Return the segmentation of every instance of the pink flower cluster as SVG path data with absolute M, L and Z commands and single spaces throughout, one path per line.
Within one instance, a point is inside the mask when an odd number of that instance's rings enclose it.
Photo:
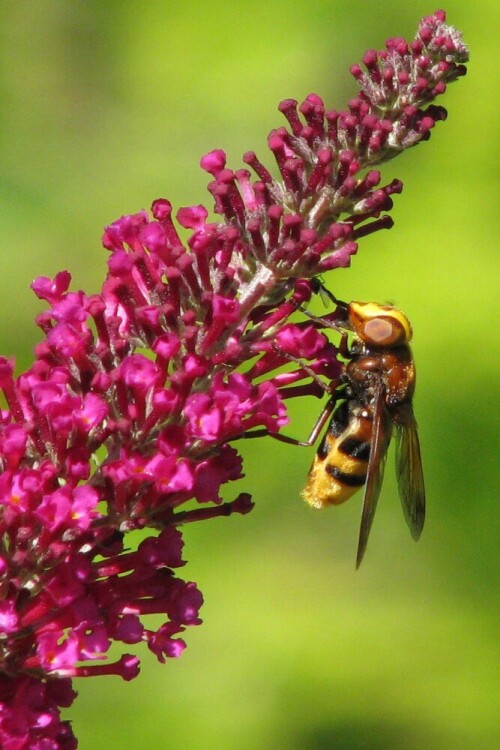
M 310 95 L 301 105 L 287 99 L 280 107 L 290 125 L 270 134 L 269 143 L 282 179 L 276 180 L 252 152 L 244 156 L 256 179 L 247 170 L 229 171 L 222 150 L 204 156 L 202 166 L 214 177 L 209 187 L 222 221 L 210 224 L 203 206 L 179 209 L 176 222 L 191 233 L 186 245 L 179 237 L 168 200 L 156 200 L 151 211 L 123 217 L 106 229 L 102 244 L 110 252 L 107 276 L 99 295 L 69 291 L 70 275 L 62 271 L 54 279 L 38 278 L 32 288 L 49 306 L 36 320 L 44 334 L 31 369 L 15 378 L 11 361 L 0 359 L 0 385 L 6 404 L 0 415 L 0 591 L 0 746 L 8 750 L 73 748 L 77 745 L 68 723 L 60 720 L 59 709 L 73 703 L 72 676 L 115 674 L 130 680 L 138 674 L 138 658 L 127 653 L 113 663 L 106 659 L 112 643 L 146 644 L 160 661 L 180 655 L 186 644 L 179 636 L 187 626 L 198 624 L 202 595 L 194 583 L 180 579 L 175 570 L 183 565 L 180 526 L 188 522 L 249 511 L 253 503 L 245 493 L 224 504 L 220 487 L 242 477 L 242 462 L 234 440 L 254 428 L 276 434 L 287 422 L 284 399 L 308 394 L 321 395 L 320 378 L 333 382 L 342 372 L 335 348 L 314 322 L 289 320 L 312 295 L 315 274 L 349 265 L 360 237 L 390 225 L 391 194 L 402 191 L 398 180 L 380 188 L 380 174 L 369 167 L 424 139 L 445 110 L 430 104 L 464 69 L 467 53 L 458 33 L 440 12 L 423 20 L 414 43 L 392 38 L 384 52 L 364 55 L 365 72 L 357 65 L 352 70 L 362 89 L 345 112 L 327 111 L 318 95 Z M 126 532 L 149 529 L 135 549 Z M 162 614 L 165 622 L 155 629 L 148 626 L 148 614 Z

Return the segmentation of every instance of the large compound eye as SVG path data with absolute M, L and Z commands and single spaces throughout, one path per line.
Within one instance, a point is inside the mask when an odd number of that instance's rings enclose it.
M 362 338 L 366 341 L 376 346 L 391 346 L 404 342 L 404 333 L 399 322 L 387 317 L 378 317 L 365 322 L 362 329 Z
M 366 303 L 352 302 L 349 306 L 348 312 L 350 321 L 354 331 L 362 341 L 370 345 L 380 347 L 393 347 L 410 341 L 412 333 L 409 321 L 401 311 L 389 306 L 383 306 L 376 303 Z

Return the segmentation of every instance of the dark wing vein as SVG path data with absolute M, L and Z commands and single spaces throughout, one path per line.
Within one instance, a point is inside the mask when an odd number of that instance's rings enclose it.
M 425 517 L 425 492 L 420 449 L 417 427 L 412 408 L 410 404 L 406 404 L 398 412 L 396 439 L 396 471 L 399 493 L 405 518 L 414 539 L 418 540 L 423 528 Z
M 386 408 L 383 388 L 381 386 L 374 400 L 372 440 L 370 455 L 368 465 L 359 536 L 356 564 L 356 568 L 359 568 L 365 553 L 368 540 L 381 489 L 388 447 L 391 436 L 391 418 Z

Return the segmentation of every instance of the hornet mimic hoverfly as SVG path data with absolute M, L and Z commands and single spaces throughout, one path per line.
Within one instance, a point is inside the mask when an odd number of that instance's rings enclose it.
M 357 568 L 363 559 L 381 488 L 386 457 L 393 430 L 396 434 L 396 474 L 404 515 L 414 539 L 419 539 L 425 519 L 425 494 L 417 427 L 413 412 L 412 401 L 415 385 L 415 368 L 409 344 L 412 334 L 411 326 L 405 315 L 396 308 L 375 303 L 352 302 L 348 304 L 335 300 L 342 313 L 342 320 L 331 325 L 355 333 L 350 349 L 347 345 L 347 334 L 343 333 L 340 352 L 348 360 L 340 388 L 331 398 L 326 411 L 327 415 L 336 407 L 312 464 L 303 494 L 304 499 L 315 508 L 339 504 L 350 498 L 361 486 L 365 487 L 356 564 Z M 317 422 L 322 425 L 326 418 L 322 416 Z M 318 429 L 312 431 L 315 439 Z
M 348 360 L 340 383 L 317 421 L 308 440 L 304 442 L 282 435 L 274 435 L 285 442 L 307 446 L 312 445 L 330 415 L 331 419 L 314 459 L 302 494 L 307 503 L 316 508 L 344 503 L 359 489 L 365 486 L 356 564 L 358 568 L 364 556 L 381 488 L 386 457 L 393 430 L 396 434 L 396 471 L 399 493 L 406 521 L 415 540 L 420 537 L 425 517 L 425 494 L 417 427 L 413 412 L 412 401 L 415 385 L 415 368 L 409 344 L 412 334 L 411 325 L 403 313 L 392 306 L 358 302 L 344 303 L 331 296 L 342 316 L 336 322 L 310 317 L 343 332 L 340 348 L 341 355 Z M 347 342 L 347 331 L 353 332 L 354 338 L 349 349 Z

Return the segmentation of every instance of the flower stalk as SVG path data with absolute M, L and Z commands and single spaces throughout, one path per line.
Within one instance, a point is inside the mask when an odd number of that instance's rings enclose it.
M 392 195 L 402 192 L 399 179 L 382 186 L 380 173 L 372 168 L 430 136 L 431 129 L 447 112 L 433 103 L 451 81 L 464 74 L 468 50 L 441 10 L 422 21 L 413 43 L 391 38 L 382 52 L 369 51 L 351 71 L 361 89 L 344 112 L 328 111 L 320 97 L 312 93 L 300 106 L 289 98 L 279 106 L 289 125 L 271 132 L 268 142 L 280 175 L 277 180 L 252 151 L 243 156 L 248 169 L 229 170 L 222 150 L 210 152 L 200 164 L 213 177 L 208 187 L 221 220 L 211 223 L 203 205 L 179 209 L 175 222 L 170 202 L 156 199 L 151 210 L 123 217 L 106 228 L 102 243 L 109 253 L 108 272 L 99 295 L 71 291 L 69 272 L 34 280 L 32 288 L 48 307 L 36 320 L 44 335 L 30 370 L 15 377 L 12 361 L 0 358 L 0 385 L 5 403 L 0 415 L 0 746 L 16 748 L 73 748 L 77 745 L 68 723 L 60 720 L 60 709 L 73 703 L 72 677 L 117 674 L 127 681 L 138 675 L 138 657 L 126 653 L 114 663 L 106 658 L 112 643 L 145 644 L 160 661 L 181 655 L 186 643 L 180 636 L 188 626 L 198 625 L 202 596 L 196 584 L 176 575 L 184 563 L 181 529 L 184 524 L 252 510 L 252 500 L 245 492 L 223 503 L 221 487 L 244 476 L 236 439 L 255 428 L 276 435 L 287 422 L 285 399 L 322 394 L 321 381 L 335 381 L 343 371 L 336 348 L 313 321 L 290 319 L 314 294 L 316 275 L 350 264 L 361 238 L 391 226 Z M 149 530 L 136 549 L 130 546 L 129 531 Z M 165 621 L 156 630 L 146 627 L 149 614 L 161 614 Z M 182 243 L 176 224 L 191 232 L 187 243 Z

